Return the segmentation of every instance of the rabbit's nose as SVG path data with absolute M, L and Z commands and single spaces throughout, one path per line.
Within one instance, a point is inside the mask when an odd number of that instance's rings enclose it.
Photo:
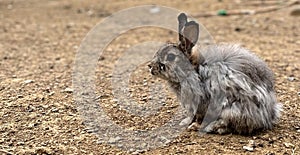
M 149 71 L 153 76 L 153 65 L 152 64 L 148 64 L 149 70 Z
M 158 66 L 155 64 L 152 63 L 148 65 L 149 69 L 149 72 L 153 75 L 158 75 Z

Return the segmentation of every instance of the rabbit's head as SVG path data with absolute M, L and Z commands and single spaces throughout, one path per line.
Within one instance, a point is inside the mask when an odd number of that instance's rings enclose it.
M 161 47 L 156 53 L 148 66 L 149 66 L 151 74 L 169 81 L 178 83 L 189 74 L 190 71 L 195 71 L 195 66 L 199 67 L 198 66 L 198 60 L 197 56 L 193 56 L 192 49 L 198 40 L 199 32 L 199 25 L 193 21 L 187 22 L 187 17 L 183 12 L 178 17 L 179 43 L 168 43 Z

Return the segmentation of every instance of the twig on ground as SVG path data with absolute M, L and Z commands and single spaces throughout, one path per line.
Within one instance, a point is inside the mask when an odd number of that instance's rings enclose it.
M 265 5 L 263 6 L 270 5 L 268 6 L 273 5 L 280 5 L 288 2 L 288 0 L 266 0 L 268 1 L 264 0 L 259 0 L 255 1 L 246 1 L 241 4 L 243 5 L 258 6 Z M 242 2 L 237 2 L 240 3 Z
M 300 4 L 300 0 L 293 0 L 295 1 L 291 1 L 283 5 L 273 6 L 268 7 L 255 10 L 222 10 L 217 11 L 219 12 L 214 12 L 204 13 L 194 14 L 193 17 L 203 17 L 218 16 L 222 16 L 239 15 L 250 15 L 269 12 L 275 11 L 288 7 L 298 4 Z

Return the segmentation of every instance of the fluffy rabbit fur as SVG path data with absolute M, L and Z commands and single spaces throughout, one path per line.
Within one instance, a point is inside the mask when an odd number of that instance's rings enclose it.
M 179 27 L 179 43 L 173 44 L 169 43 L 160 48 L 154 56 L 149 65 L 151 74 L 161 78 L 167 80 L 179 99 L 182 105 L 187 111 L 187 118 L 180 123 L 182 125 L 189 125 L 195 122 L 201 123 L 201 131 L 222 134 L 229 133 L 250 134 L 258 130 L 271 129 L 278 120 L 280 116 L 281 104 L 277 103 L 274 88 L 274 77 L 272 72 L 262 60 L 252 53 L 238 45 L 231 45 L 227 44 L 217 45 L 211 45 L 194 53 L 192 49 L 198 40 L 199 32 L 199 25 L 193 21 L 188 22 L 186 15 L 183 13 L 178 16 Z

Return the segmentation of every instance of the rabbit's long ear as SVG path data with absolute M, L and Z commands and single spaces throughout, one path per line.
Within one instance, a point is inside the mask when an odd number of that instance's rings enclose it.
M 186 56 L 189 57 L 191 56 L 191 52 L 193 47 L 196 43 L 198 41 L 199 31 L 199 25 L 194 21 L 187 22 L 187 18 L 186 14 L 182 13 L 178 16 L 178 24 L 179 40 L 179 46 Z
M 197 43 L 199 34 L 199 27 L 198 23 L 194 22 L 196 21 L 191 21 L 186 24 L 185 25 L 183 29 L 184 43 L 184 50 L 189 53 L 186 54 L 190 55 L 191 53 L 191 51 L 195 44 Z
M 178 16 L 178 27 L 179 41 L 182 42 L 184 41 L 183 30 L 183 29 L 187 22 L 187 18 L 186 14 L 182 13 Z

